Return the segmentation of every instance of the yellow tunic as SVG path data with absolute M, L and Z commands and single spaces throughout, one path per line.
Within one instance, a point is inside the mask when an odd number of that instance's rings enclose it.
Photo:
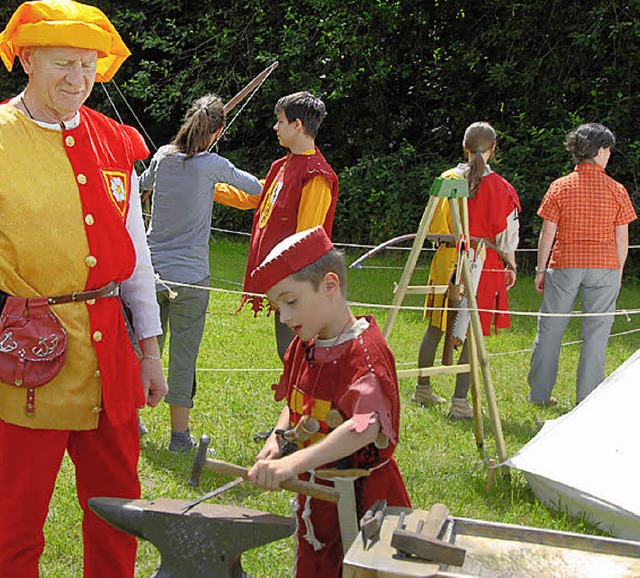
M 457 248 L 441 244 L 434 255 L 430 268 L 428 285 L 447 285 L 457 263 Z M 440 198 L 434 214 L 428 232 L 432 234 L 453 234 L 453 228 L 452 219 L 447 198 Z M 447 318 L 447 310 L 425 310 L 425 317 L 431 319 L 431 324 L 445 331 Z M 446 295 L 428 295 L 426 302 L 426 307 L 444 307 Z M 461 178 L 452 169 L 442 173 L 441 178 Z
M 84 290 L 89 269 L 93 264 L 89 258 L 89 249 L 84 227 L 84 216 L 75 176 L 65 152 L 62 133 L 42 128 L 9 105 L 1 105 L 0 110 L 0 165 L 2 172 L 0 187 L 0 289 L 10 294 L 24 297 L 53 296 Z M 26 390 L 0 382 L 0 418 L 6 422 L 33 428 L 84 430 L 97 427 L 102 398 L 96 355 L 89 338 L 91 334 L 87 303 L 69 303 L 51 307 L 67 332 L 67 356 L 65 365 L 55 379 L 35 391 L 35 415 L 27 417 L 25 413 Z M 99 227 L 99 216 L 92 215 L 95 225 Z

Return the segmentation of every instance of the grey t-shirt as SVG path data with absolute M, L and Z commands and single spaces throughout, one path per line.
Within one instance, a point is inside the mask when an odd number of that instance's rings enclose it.
M 255 176 L 238 169 L 228 160 L 214 153 L 202 152 L 185 161 L 185 154 L 174 152 L 170 144 L 160 148 L 154 156 L 149 167 L 140 178 L 140 190 L 154 190 L 151 221 L 147 237 L 154 269 L 163 280 L 187 283 L 195 283 L 209 276 L 209 247 L 208 242 L 211 224 L 215 185 L 219 182 L 228 183 L 252 195 L 260 195 L 262 186 Z

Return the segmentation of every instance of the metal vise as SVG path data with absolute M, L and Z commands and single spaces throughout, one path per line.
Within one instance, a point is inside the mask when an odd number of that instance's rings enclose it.
M 240 559 L 243 552 L 289 536 L 295 531 L 295 519 L 244 508 L 203 503 L 184 514 L 188 501 L 161 498 L 153 501 L 99 497 L 89 498 L 89 508 L 107 522 L 124 532 L 149 541 L 161 552 L 161 565 L 152 578 L 240 578 L 247 575 L 243 572 Z

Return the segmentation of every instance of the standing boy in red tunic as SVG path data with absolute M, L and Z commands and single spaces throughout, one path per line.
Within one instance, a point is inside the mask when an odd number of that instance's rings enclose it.
M 318 129 L 326 115 L 326 108 L 321 99 L 307 92 L 297 92 L 281 98 L 275 106 L 277 120 L 273 128 L 277 132 L 279 143 L 289 151 L 286 156 L 274 162 L 268 173 L 253 221 L 251 238 L 243 290 L 247 293 L 260 293 L 251 278 L 251 273 L 263 260 L 275 245 L 293 233 L 322 225 L 330 238 L 338 193 L 338 177 L 315 144 Z M 293 334 L 276 314 L 275 318 L 278 353 L 282 359 L 287 348 L 293 338 Z M 243 303 L 249 299 L 256 314 L 263 308 L 263 297 L 245 297 Z
M 312 422 L 320 428 L 308 441 L 298 442 L 298 451 L 282 457 L 277 434 L 270 435 L 249 474 L 251 481 L 265 489 L 276 490 L 281 481 L 295 477 L 318 468 L 339 466 L 370 469 L 370 475 L 356 481 L 356 500 L 359 518 L 378 499 L 386 499 L 390 506 L 410 506 L 409 497 L 396 462 L 392 456 L 398 440 L 399 424 L 399 400 L 394 358 L 373 316 L 355 318 L 346 302 L 346 269 L 343 255 L 335 250 L 323 228 L 319 227 L 294 234 L 278 244 L 251 275 L 256 290 L 266 293 L 272 305 L 278 309 L 281 320 L 297 334 L 284 358 L 284 372 L 275 390 L 276 401 L 287 400 L 275 429 L 292 429 L 301 421 Z M 343 556 L 336 505 L 299 496 L 297 576 L 329 578 L 340 575 Z

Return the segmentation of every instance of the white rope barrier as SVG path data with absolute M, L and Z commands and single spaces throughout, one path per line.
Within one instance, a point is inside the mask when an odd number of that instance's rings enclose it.
M 576 311 L 564 313 L 548 313 L 528 311 L 490 309 L 480 308 L 458 308 L 459 311 L 474 311 L 496 314 L 507 314 L 516 316 L 533 317 L 573 317 L 577 318 L 590 317 L 626 316 L 628 321 L 631 321 L 630 316 L 640 314 L 640 309 L 628 309 L 616 310 L 609 312 L 596 312 L 588 313 Z M 347 301 L 350 306 L 365 308 L 390 309 L 396 309 L 404 311 L 447 311 L 448 307 L 400 306 L 352 301 Z M 264 295 L 235 290 L 201 286 L 182 283 L 164 280 L 158 278 L 157 282 L 165 286 L 185 287 L 200 290 L 205 290 L 211 292 L 253 296 L 259 297 Z
M 211 226 L 210 229 L 211 232 L 219 232 L 227 234 L 231 234 L 250 237 L 252 233 L 248 232 L 227 229 Z M 335 246 L 342 247 L 369 249 L 375 248 L 378 245 L 333 242 Z M 413 247 L 407 246 L 400 247 L 396 246 L 385 247 L 385 250 L 389 250 L 410 251 Z M 537 248 L 518 248 L 515 252 L 537 252 Z M 437 247 L 423 247 L 422 251 L 435 251 Z M 640 245 L 629 245 L 628 249 L 640 249 Z M 151 217 L 151 214 L 146 212 L 142 214 L 147 217 Z
M 233 373 L 237 372 L 256 373 L 269 373 L 282 372 L 282 368 L 197 368 L 196 371 L 210 373 Z M 495 357 L 528 353 L 532 352 L 533 348 L 504 352 L 498 352 L 488 353 L 488 357 Z M 640 332 L 640 328 L 609 335 L 609 338 L 621 337 Z M 561 347 L 565 347 L 582 344 L 583 340 L 576 340 L 565 343 L 561 343 Z M 416 362 L 396 362 L 396 366 L 404 366 L 402 367 L 416 366 Z M 437 364 L 434 366 L 438 367 L 441 366 Z
M 378 245 L 359 244 L 345 243 L 334 242 L 334 245 L 344 247 L 370 249 L 374 248 Z M 210 230 L 230 234 L 234 234 L 244 236 L 249 236 L 252 234 L 246 232 L 226 229 L 218 228 L 212 226 Z M 406 251 L 411 250 L 412 247 L 403 247 L 391 246 L 384 249 L 393 250 L 402 250 Z M 537 252 L 537 248 L 518 248 L 515 252 Z M 629 245 L 628 249 L 640 249 L 640 245 Z M 430 247 L 423 247 L 423 250 L 433 251 L 436 248 Z
M 480 308 L 476 310 L 494 313 L 509 313 L 510 315 L 559 317 L 591 317 L 616 315 L 621 316 L 626 316 L 627 321 L 631 321 L 630 315 L 639 314 L 640 310 L 617 310 L 613 312 L 597 313 L 584 313 L 575 311 L 568 313 L 546 313 L 510 310 L 506 311 Z M 163 280 L 158 275 L 155 280 L 170 291 L 170 286 L 177 287 L 186 287 L 198 290 L 204 290 L 216 293 L 223 293 L 241 296 L 243 292 L 235 290 L 217 288 Z M 197 372 L 214 373 L 276 373 L 281 372 L 282 368 L 197 368 Z M 391 309 L 391 305 L 378 304 L 349 301 L 349 305 L 364 308 L 374 308 Z M 530 353 L 532 348 L 512 351 L 488 353 L 488 357 L 494 357 Z M 412 310 L 417 311 L 434 310 L 446 310 L 446 307 L 428 307 L 400 306 L 399 310 Z M 640 328 L 609 335 L 611 339 L 640 332 Z M 581 344 L 583 340 L 575 340 L 561 344 L 561 348 Z M 414 366 L 415 362 L 398 362 L 397 366 Z M 238 282 L 217 279 L 235 285 L 242 285 Z M 250 296 L 260 296 L 260 294 L 244 293 Z M 468 307 L 466 311 L 472 311 Z

